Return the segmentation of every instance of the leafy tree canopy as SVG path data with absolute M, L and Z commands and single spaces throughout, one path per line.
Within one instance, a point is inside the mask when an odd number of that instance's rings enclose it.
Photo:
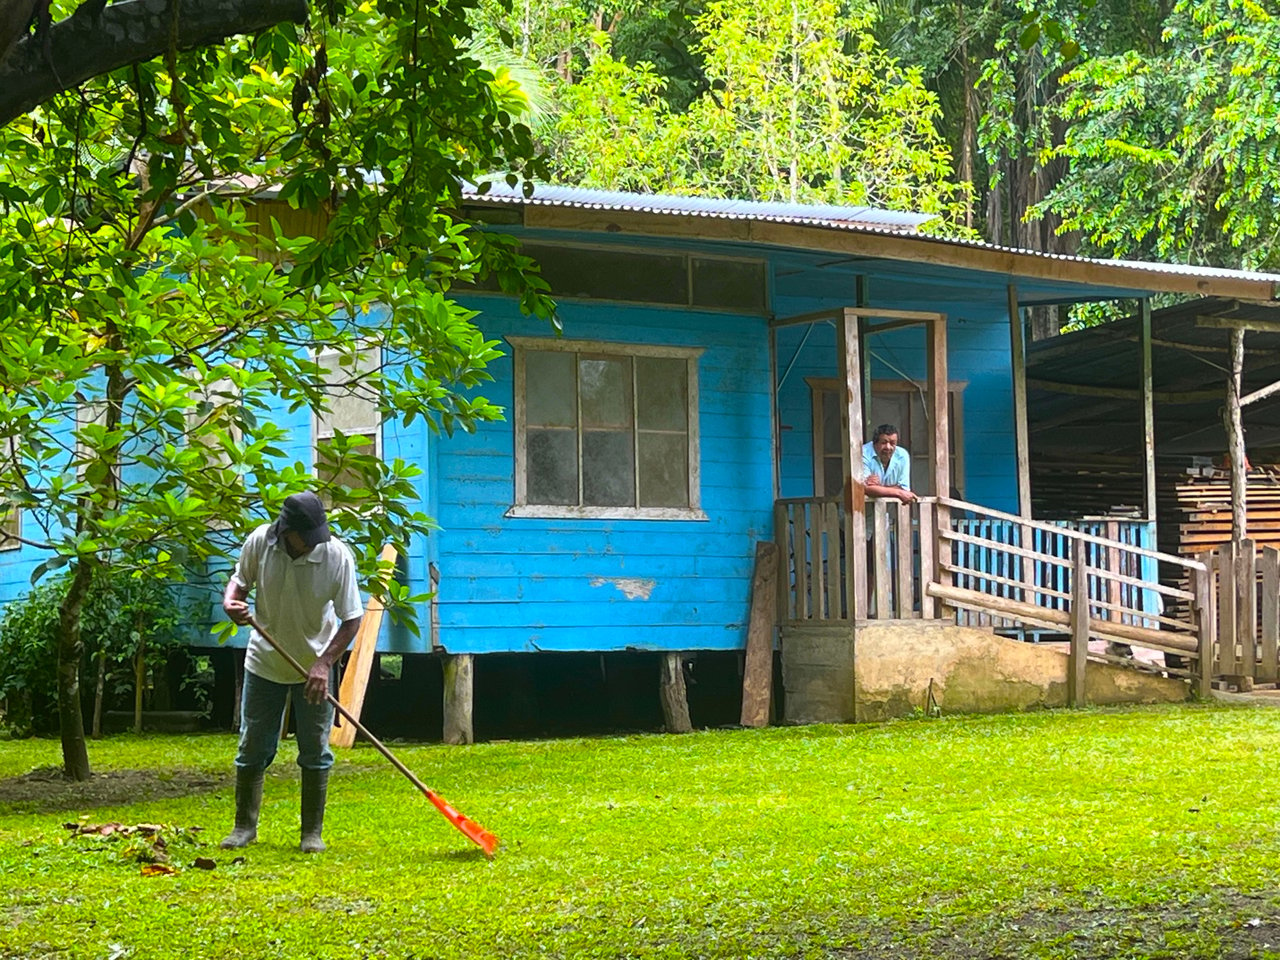
M 0 129 L 0 314 L 6 349 L 0 357 L 0 496 L 22 515 L 21 541 L 46 556 L 35 573 L 66 566 L 73 582 L 61 609 L 61 722 L 67 771 L 80 778 L 89 773 L 75 688 L 81 601 L 96 564 L 129 565 L 138 577 L 177 580 L 216 561 L 290 492 L 316 484 L 308 438 L 294 438 L 271 419 L 281 407 L 320 414 L 358 394 L 373 402 L 390 429 L 467 428 L 501 411 L 469 390 L 483 382 L 496 349 L 449 294 L 455 282 L 491 272 L 533 312 L 550 316 L 550 303 L 523 279 L 526 264 L 503 239 L 479 232 L 457 216 L 460 182 L 497 169 L 545 177 L 516 89 L 468 54 L 468 1 L 369 0 L 349 7 L 334 1 L 304 32 L 287 23 L 250 37 L 164 54 L 93 78 Z M 338 433 L 319 452 L 337 527 L 355 547 L 367 581 L 393 605 L 407 599 L 405 586 L 376 586 L 377 553 L 383 542 L 401 545 L 428 529 L 414 463 L 378 460 L 363 438 Z
M 606 38 L 577 82 L 561 91 L 561 112 L 551 146 L 558 178 L 580 184 L 654 192 L 659 190 L 753 199 L 865 204 L 935 213 L 953 225 L 965 200 L 965 187 L 954 182 L 949 150 L 936 129 L 940 108 L 916 70 L 903 67 L 880 47 L 872 32 L 875 6 L 820 0 L 716 0 L 692 21 L 697 35 L 691 47 L 699 56 L 708 87 L 684 109 L 675 108 L 666 94 L 668 79 L 647 62 L 634 63 L 614 55 Z

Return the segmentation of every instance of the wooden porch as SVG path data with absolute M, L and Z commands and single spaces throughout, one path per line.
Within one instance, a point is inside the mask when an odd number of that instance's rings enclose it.
M 929 497 L 912 504 L 869 499 L 866 511 L 848 509 L 844 498 L 795 498 L 776 501 L 775 529 L 780 558 L 777 601 L 779 627 L 790 628 L 878 620 L 942 620 L 1014 635 L 1033 631 L 1069 640 L 1069 702 L 1083 703 L 1084 665 L 1089 656 L 1132 663 L 1124 656 L 1088 652 L 1091 638 L 1175 656 L 1161 671 L 1191 680 L 1200 694 L 1206 695 L 1224 657 L 1215 649 L 1219 582 L 1217 561 L 1181 558 L 1150 549 L 1147 524 L 1116 519 L 1051 522 L 1036 521 L 946 497 Z M 1156 562 L 1178 566 L 1191 590 L 1162 585 L 1153 573 Z M 1224 646 L 1230 659 L 1240 643 Z

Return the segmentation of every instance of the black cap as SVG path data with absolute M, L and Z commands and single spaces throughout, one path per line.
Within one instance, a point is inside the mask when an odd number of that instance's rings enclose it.
M 330 540 L 331 536 L 323 504 L 319 497 L 310 491 L 291 495 L 285 499 L 276 525 L 277 537 L 282 537 L 285 531 L 293 531 L 299 534 L 306 546 L 311 547 Z

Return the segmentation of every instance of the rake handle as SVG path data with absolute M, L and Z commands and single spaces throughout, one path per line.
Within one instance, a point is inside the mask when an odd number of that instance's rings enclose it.
M 470 822 L 439 795 L 424 784 L 375 736 L 346 709 L 332 693 L 326 691 L 325 696 L 334 709 L 360 733 L 450 821 L 472 840 L 485 847 L 469 830 L 463 828 L 463 822 L 470 826 Z M 295 658 L 267 633 L 251 614 L 247 622 L 257 633 L 264 640 L 292 666 L 304 680 L 310 675 Z M 485 848 L 486 856 L 492 856 L 491 850 Z
M 326 691 L 325 698 L 343 718 L 373 744 L 375 748 L 424 794 L 432 793 L 395 755 L 348 711 L 332 693 Z M 305 681 L 309 676 L 309 672 L 287 651 L 264 630 L 254 617 L 250 616 L 248 623 L 266 642 L 290 664 Z

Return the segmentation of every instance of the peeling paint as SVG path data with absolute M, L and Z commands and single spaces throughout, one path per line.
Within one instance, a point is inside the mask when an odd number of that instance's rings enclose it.
M 595 577 L 590 580 L 590 585 L 596 589 L 607 584 L 615 587 L 629 600 L 639 599 L 648 600 L 656 584 L 656 580 L 640 578 L 613 578 Z

